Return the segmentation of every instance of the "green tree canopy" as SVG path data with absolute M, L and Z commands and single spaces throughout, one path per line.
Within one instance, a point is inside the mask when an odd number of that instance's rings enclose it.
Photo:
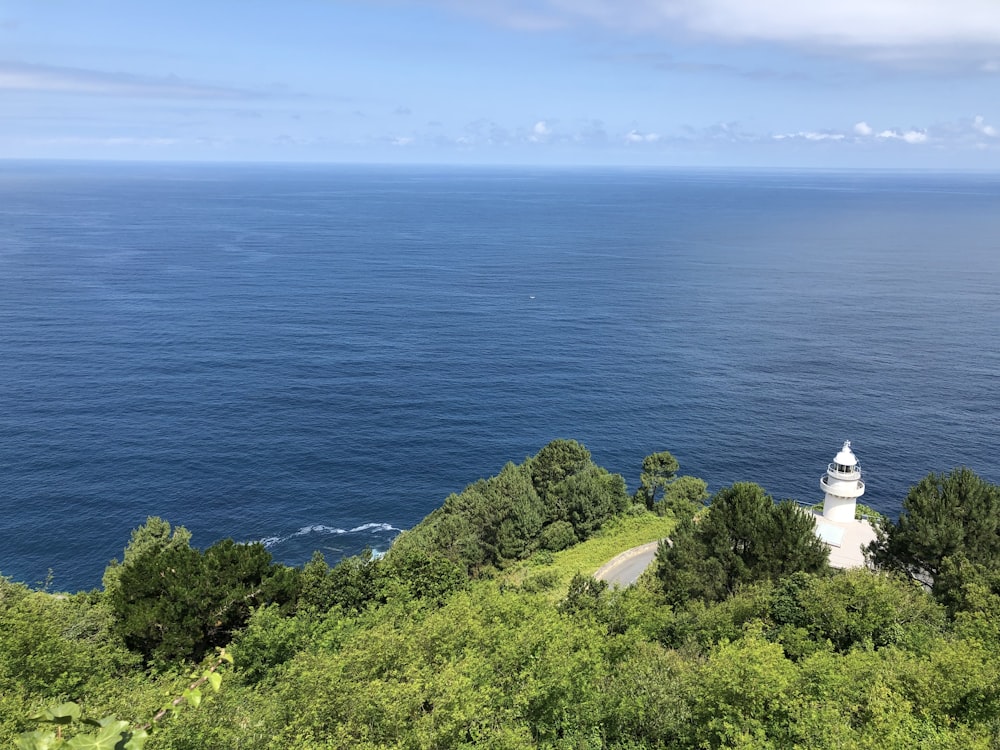
M 693 517 L 702 508 L 710 496 L 707 490 L 707 485 L 705 481 L 699 478 L 691 476 L 680 476 L 665 487 L 662 499 L 655 503 L 654 507 L 662 516 L 666 510 L 671 512 L 678 521 Z
M 947 558 L 961 554 L 966 562 L 981 566 L 988 570 L 1000 570 L 1000 487 L 989 483 L 967 468 L 958 468 L 947 474 L 929 474 L 909 490 L 897 523 L 883 518 L 877 529 L 878 537 L 868 549 L 876 564 L 885 569 L 901 571 L 928 584 L 937 579 Z
M 191 533 L 183 526 L 171 527 L 170 523 L 158 516 L 149 516 L 144 524 L 132 530 L 129 542 L 124 550 L 122 563 L 113 559 L 105 570 L 102 581 L 105 591 L 111 596 L 116 588 L 123 570 L 147 553 L 186 548 L 190 546 Z
M 776 505 L 758 484 L 736 483 L 717 492 L 707 513 L 697 523 L 689 518 L 681 523 L 674 535 L 672 545 L 662 545 L 658 553 L 658 574 L 670 601 L 681 602 L 694 598 L 712 601 L 723 599 L 742 584 L 760 580 L 771 580 L 799 571 L 818 572 L 827 568 L 828 549 L 814 534 L 814 519 L 789 500 Z
M 595 466 L 571 476 L 556 486 L 555 491 L 564 498 L 570 521 L 578 538 L 584 540 L 594 534 L 607 519 L 625 510 L 631 503 L 624 480 L 620 475 L 611 473 L 600 467 Z
M 662 451 L 645 456 L 642 465 L 639 493 L 644 499 L 648 508 L 652 508 L 656 499 L 657 494 L 662 494 L 666 487 L 674 480 L 679 469 L 679 463 L 669 451 Z
M 622 512 L 631 505 L 623 478 L 596 465 L 583 445 L 573 440 L 554 440 L 522 464 L 507 463 L 497 476 L 476 481 L 460 493 L 449 496 L 443 506 L 434 511 L 413 529 L 400 535 L 387 555 L 387 563 L 404 554 L 441 555 L 462 566 L 472 578 L 485 575 L 514 561 L 528 558 L 539 548 L 557 550 L 588 538 L 610 518 Z
M 202 552 L 185 545 L 161 547 L 152 546 L 122 567 L 118 582 L 110 594 L 110 602 L 115 615 L 116 629 L 127 645 L 148 660 L 200 659 L 211 647 L 228 645 L 234 631 L 246 624 L 253 607 L 271 603 L 289 606 L 297 600 L 299 571 L 273 563 L 267 550 L 259 543 L 239 544 L 227 538 Z
M 581 444 L 574 440 L 556 439 L 545 446 L 532 458 L 528 460 L 532 481 L 539 496 L 548 506 L 560 504 L 560 496 L 553 489 L 567 478 L 584 470 L 593 465 L 590 452 Z M 555 513 L 549 512 L 550 516 L 561 517 L 557 509 Z

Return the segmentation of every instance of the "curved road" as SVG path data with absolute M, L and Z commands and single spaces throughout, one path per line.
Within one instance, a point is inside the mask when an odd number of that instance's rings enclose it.
M 618 586 L 623 588 L 632 585 L 654 560 L 659 542 L 651 542 L 628 550 L 618 555 L 595 572 L 594 578 L 607 582 L 610 587 Z

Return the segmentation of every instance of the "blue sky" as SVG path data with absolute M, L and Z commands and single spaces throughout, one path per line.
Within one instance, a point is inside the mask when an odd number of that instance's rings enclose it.
M 975 168 L 1000 170 L 1000 0 L 472 0 L 264 1 L 189 0 L 0 0 L 0 158 L 586 165 Z

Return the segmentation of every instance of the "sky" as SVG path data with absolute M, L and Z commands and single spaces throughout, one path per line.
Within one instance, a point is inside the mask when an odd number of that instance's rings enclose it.
M 0 158 L 118 160 L 521 165 L 1000 169 L 1000 0 L 334 0 L 170 0 L 0 0 Z

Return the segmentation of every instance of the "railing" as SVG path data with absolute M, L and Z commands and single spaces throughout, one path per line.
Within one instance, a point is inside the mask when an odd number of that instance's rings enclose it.
M 829 487 L 829 482 L 827 481 L 831 478 L 826 475 L 820 477 L 821 486 L 825 487 Z M 863 492 L 865 487 L 864 482 L 860 480 L 857 480 L 856 485 L 857 489 Z
M 856 474 L 860 475 L 860 466 L 856 465 L 852 468 L 847 471 L 844 471 L 838 468 L 836 464 L 830 463 L 828 466 L 828 472 L 830 473 L 837 474 L 842 476 L 847 475 L 852 475 Z

